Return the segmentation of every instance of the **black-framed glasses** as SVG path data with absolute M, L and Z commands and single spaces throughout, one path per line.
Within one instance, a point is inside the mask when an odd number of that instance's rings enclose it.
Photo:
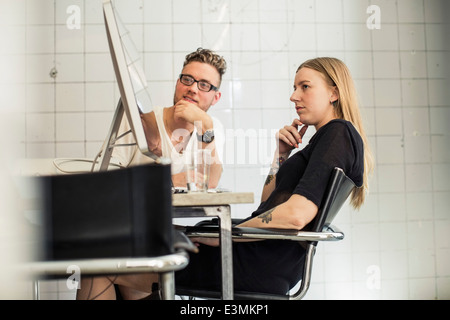
M 212 91 L 210 90 L 218 91 L 218 88 L 206 81 L 202 80 L 195 80 L 192 76 L 184 74 L 180 74 L 179 78 L 181 83 L 187 86 L 193 85 L 196 81 L 198 89 L 202 91 L 207 92 Z

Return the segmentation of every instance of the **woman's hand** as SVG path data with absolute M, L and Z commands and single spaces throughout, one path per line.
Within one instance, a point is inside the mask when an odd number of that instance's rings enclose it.
M 309 125 L 305 125 L 298 119 L 294 119 L 291 125 L 284 127 L 277 132 L 276 136 L 278 140 L 278 150 L 279 154 L 283 154 L 288 153 L 294 149 L 294 148 L 298 148 L 298 144 L 302 143 L 302 139 Z M 299 131 L 299 126 L 301 127 Z
M 209 238 L 197 237 L 193 237 L 189 239 L 197 246 L 200 244 L 208 245 L 209 246 L 218 247 L 219 245 L 219 238 Z

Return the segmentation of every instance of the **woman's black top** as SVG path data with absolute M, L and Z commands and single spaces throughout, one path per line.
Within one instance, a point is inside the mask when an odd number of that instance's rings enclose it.
M 262 202 L 258 208 L 248 219 L 256 216 L 288 200 L 292 194 L 298 194 L 306 197 L 320 207 L 321 202 L 332 172 L 335 167 L 341 167 L 346 174 L 357 186 L 361 186 L 363 182 L 364 162 L 363 142 L 358 132 L 350 122 L 338 119 L 331 121 L 319 129 L 310 140 L 308 145 L 293 155 L 282 164 L 276 176 L 276 185 L 274 190 L 266 201 Z M 277 240 L 233 243 L 234 290 L 284 294 L 294 286 L 301 278 L 301 271 L 305 254 L 304 248 L 296 242 Z M 204 289 L 220 290 L 221 282 L 220 248 L 201 245 L 199 254 L 190 254 L 190 261 L 188 266 L 183 270 L 176 272 L 176 286 Z
M 251 215 L 254 217 L 286 201 L 293 194 L 298 194 L 304 196 L 320 207 L 321 202 L 333 169 L 336 167 L 343 169 L 346 174 L 357 186 L 361 186 L 363 182 L 364 162 L 364 148 L 362 140 L 358 132 L 350 122 L 339 119 L 331 121 L 318 130 L 309 141 L 309 144 L 300 151 L 294 154 L 282 164 L 276 176 L 276 185 L 274 190 L 266 201 L 261 203 L 257 210 Z

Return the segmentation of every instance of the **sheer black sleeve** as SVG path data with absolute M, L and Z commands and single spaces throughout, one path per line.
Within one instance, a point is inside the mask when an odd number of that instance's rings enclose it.
M 293 193 L 302 195 L 312 201 L 319 207 L 332 172 L 333 168 L 338 167 L 342 168 L 347 175 L 358 185 L 362 185 L 363 163 L 363 146 L 361 138 L 354 127 L 349 123 L 342 121 L 333 121 L 320 129 L 311 140 L 307 151 L 309 160 L 308 164 Z

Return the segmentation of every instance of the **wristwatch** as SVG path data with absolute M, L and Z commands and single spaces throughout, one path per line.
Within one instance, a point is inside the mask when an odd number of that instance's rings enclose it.
M 198 141 L 201 141 L 205 143 L 211 143 L 214 139 L 214 131 L 212 130 L 206 130 L 203 135 L 199 135 L 197 132 L 197 135 Z

